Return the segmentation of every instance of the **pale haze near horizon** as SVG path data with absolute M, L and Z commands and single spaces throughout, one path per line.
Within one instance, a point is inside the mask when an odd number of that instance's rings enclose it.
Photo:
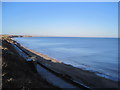
M 26 2 L 19 3 L 21 2 L 13 3 L 14 2 L 8 3 L 10 2 L 6 3 L 4 1 L 3 6 L 3 14 L 2 12 L 3 18 L 3 34 L 26 35 L 46 36 L 56 36 L 75 37 L 117 37 L 118 35 L 118 21 L 117 23 L 118 17 L 118 10 L 117 12 L 118 7 L 118 3 L 108 2 L 102 2 L 97 3 L 89 2 L 82 3 L 78 2 L 74 3 L 73 2 L 69 3 L 70 2 L 52 3 L 54 2 L 48 3 L 47 2 L 45 3 L 41 2 L 37 3 L 29 2 L 24 3 Z
M 1 0 L 4 2 L 119 2 L 119 0 Z

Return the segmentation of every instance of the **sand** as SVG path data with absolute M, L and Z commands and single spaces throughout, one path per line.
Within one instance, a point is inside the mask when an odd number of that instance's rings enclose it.
M 80 69 L 80 68 L 73 67 L 72 65 L 65 64 L 59 61 L 42 54 L 43 53 L 39 53 L 29 49 L 21 45 L 15 41 L 14 40 L 14 44 L 18 47 L 25 53 L 30 57 L 28 58 L 34 58 L 34 60 L 38 63 L 42 65 L 51 71 L 52 71 L 62 77 L 68 80 L 71 80 L 75 82 L 84 86 L 86 86 L 92 88 L 118 88 L 118 82 L 104 78 L 105 77 L 101 77 L 97 75 L 93 72 L 88 71 Z

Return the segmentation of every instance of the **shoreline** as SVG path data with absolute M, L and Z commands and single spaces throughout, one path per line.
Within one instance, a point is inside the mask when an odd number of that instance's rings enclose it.
M 26 49 L 25 51 L 25 53 L 27 49 L 27 51 L 29 51 L 47 60 L 50 60 L 55 63 L 59 63 L 72 66 L 73 68 L 77 68 L 82 70 L 85 71 L 95 73 L 97 76 L 102 77 L 109 80 L 117 82 L 119 81 L 113 79 L 109 79 L 112 78 L 102 73 L 96 71 L 88 70 L 77 67 L 70 64 L 67 64 L 63 62 L 48 56 L 48 55 L 43 54 L 30 49 L 24 46 L 19 43 L 22 48 L 25 49 Z M 18 43 L 17 40 L 16 42 Z
M 52 61 L 54 63 L 58 63 L 65 64 L 55 59 L 51 58 L 46 55 L 39 53 L 36 52 L 21 45 L 17 42 L 13 40 L 14 41 L 16 46 L 21 50 L 24 51 L 22 52 L 29 56 L 28 60 L 30 57 L 30 60 L 32 56 L 32 60 L 33 59 L 35 64 L 37 65 L 37 64 L 41 66 L 43 68 L 47 70 L 55 75 L 59 77 L 63 80 L 65 80 L 65 82 L 67 82 L 73 85 L 78 88 L 83 89 L 89 89 L 91 88 L 81 83 L 75 81 L 68 77 L 70 76 L 56 71 L 48 67 L 47 68 L 48 64 L 44 65 L 46 64 L 40 63 L 42 62 L 38 60 L 45 60 L 49 62 L 50 61 Z
M 118 82 L 118 80 L 112 79 L 113 78 L 102 73 L 95 71 L 83 69 L 75 66 L 71 64 L 67 64 L 63 62 L 53 58 L 47 55 L 37 52 L 34 50 L 32 50 L 20 44 L 22 48 L 23 48 L 33 53 L 34 53 L 39 56 L 42 57 L 47 60 L 51 60 L 52 62 L 59 63 L 72 66 L 73 68 L 77 68 L 83 70 L 84 71 L 91 72 L 95 74 L 100 77 L 102 77 L 109 80 L 113 81 Z M 17 40 L 16 42 L 18 43 Z
M 44 55 L 42 54 L 29 49 L 21 45 L 21 44 L 14 40 L 12 41 L 15 41 L 17 46 L 18 47 L 26 53 L 31 57 L 35 57 L 37 62 L 38 62 L 51 70 L 64 76 L 68 78 L 69 79 L 75 80 L 75 81 L 79 83 L 84 83 L 82 84 L 90 87 L 93 88 L 98 88 L 100 87 L 107 88 L 111 87 L 109 88 L 116 88 L 118 87 L 117 83 L 118 85 L 118 82 L 104 78 L 105 77 L 101 77 L 97 75 L 93 72 L 87 71 L 88 70 L 83 70 L 79 68 L 77 68 L 71 65 L 65 64 L 64 63 L 57 60 L 49 57 L 46 55 Z

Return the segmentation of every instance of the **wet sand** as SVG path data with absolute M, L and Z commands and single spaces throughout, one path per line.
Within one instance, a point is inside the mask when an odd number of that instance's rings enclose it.
M 83 84 L 81 85 L 86 86 L 92 88 L 118 88 L 118 82 L 107 79 L 103 77 L 101 77 L 97 75 L 93 72 L 88 71 L 84 70 L 74 67 L 71 65 L 65 64 L 57 60 L 51 58 L 47 56 L 40 53 L 38 53 L 25 47 L 20 45 L 19 43 L 15 42 L 14 44 L 18 47 L 31 58 L 31 57 L 33 58 L 34 56 L 34 60 L 44 66 L 47 67 L 47 68 L 55 73 L 56 73 L 62 77 L 68 80 L 71 80 L 79 84 Z

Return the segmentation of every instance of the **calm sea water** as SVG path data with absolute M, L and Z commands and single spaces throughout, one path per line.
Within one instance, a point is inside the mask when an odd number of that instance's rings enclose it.
M 90 38 L 66 37 L 28 37 L 26 38 L 13 38 L 20 43 L 24 46 L 35 51 L 43 54 L 48 55 L 48 56 L 63 62 L 67 64 L 70 64 L 74 66 L 82 69 L 87 70 L 94 72 L 96 72 L 97 75 L 114 80 L 118 81 L 118 39 L 116 38 Z

